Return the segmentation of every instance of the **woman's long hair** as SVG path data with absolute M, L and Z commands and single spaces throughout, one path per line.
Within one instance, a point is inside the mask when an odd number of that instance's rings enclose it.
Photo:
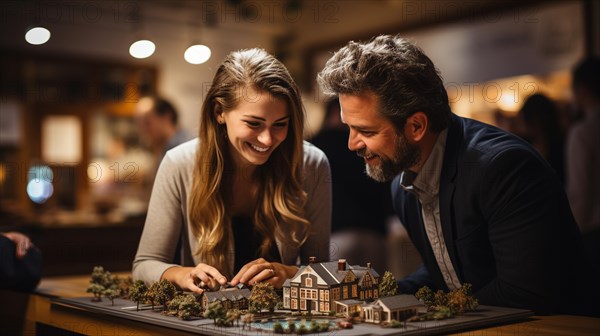
M 235 108 L 242 99 L 253 99 L 245 95 L 251 88 L 261 93 L 268 93 L 276 98 L 285 100 L 290 117 L 287 137 L 273 152 L 266 163 L 257 167 L 254 177 L 259 181 L 257 200 L 253 216 L 254 227 L 264 237 L 260 252 L 263 256 L 267 254 L 276 238 L 284 243 L 299 246 L 305 241 L 309 231 L 310 223 L 304 218 L 303 207 L 306 201 L 306 193 L 302 190 L 303 156 L 303 137 L 304 110 L 300 98 L 299 89 L 282 63 L 262 49 L 250 49 L 232 52 L 219 67 L 203 104 L 199 134 L 199 145 L 196 158 L 192 187 L 189 203 L 189 216 L 193 232 L 200 245 L 196 252 L 204 262 L 231 276 L 229 267 L 233 262 L 233 256 L 228 256 L 232 236 L 231 217 L 227 212 L 226 201 L 231 198 L 225 182 L 224 172 L 234 171 L 230 157 L 226 126 L 218 124 L 215 111 L 227 112 Z M 291 226 L 283 231 L 282 226 Z M 292 232 L 290 236 L 283 232 Z

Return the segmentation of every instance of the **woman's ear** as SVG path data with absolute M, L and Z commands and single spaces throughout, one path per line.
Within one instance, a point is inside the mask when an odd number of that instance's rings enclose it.
M 405 127 L 405 134 L 408 139 L 413 142 L 420 142 L 425 135 L 428 128 L 428 119 L 427 115 L 423 112 L 416 112 L 408 118 Z

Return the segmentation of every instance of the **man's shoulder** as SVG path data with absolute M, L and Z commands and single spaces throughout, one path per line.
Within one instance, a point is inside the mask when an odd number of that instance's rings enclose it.
M 493 158 L 507 151 L 522 151 L 531 153 L 535 155 L 534 149 L 524 140 L 517 136 L 492 125 L 475 120 L 466 118 L 461 118 L 463 129 L 463 140 L 462 144 L 467 155 L 467 157 L 473 155 L 485 158 Z

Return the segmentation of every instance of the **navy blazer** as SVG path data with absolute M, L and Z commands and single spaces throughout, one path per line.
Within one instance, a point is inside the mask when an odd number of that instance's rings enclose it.
M 444 239 L 453 265 L 461 283 L 472 283 L 475 295 L 482 304 L 533 309 L 539 313 L 566 312 L 581 312 L 589 307 L 583 303 L 582 295 L 574 293 L 574 287 L 588 280 L 583 274 L 590 266 L 584 264 L 584 254 L 580 234 L 561 183 L 551 167 L 529 144 L 517 137 L 492 126 L 453 115 L 449 126 L 439 189 L 440 215 Z M 415 195 L 405 191 L 400 185 L 399 176 L 392 183 L 393 206 L 423 260 L 422 268 L 398 282 L 400 291 L 412 294 L 425 285 L 435 289 L 448 290 L 437 263 L 424 228 L 420 203 Z

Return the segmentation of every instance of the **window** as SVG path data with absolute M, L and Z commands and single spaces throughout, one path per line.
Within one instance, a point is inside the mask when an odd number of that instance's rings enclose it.
M 305 280 L 305 287 L 312 287 L 312 279 L 308 277 Z
M 333 296 L 333 300 L 339 300 L 340 298 L 340 289 L 338 288 L 334 288 L 332 291 Z
M 330 306 L 328 302 L 327 302 L 325 303 L 324 304 L 324 310 L 322 311 L 330 311 Z
M 300 297 L 301 299 L 305 299 L 306 297 L 306 289 L 302 289 L 301 287 L 300 292 Z
M 291 309 L 296 309 L 298 308 L 297 303 L 297 299 L 292 299 L 291 302 Z
M 302 299 L 301 301 L 300 299 L 300 309 L 302 310 L 306 310 L 306 300 Z
M 348 286 L 344 286 L 343 289 L 343 297 L 341 298 L 346 299 L 348 298 Z
M 355 284 L 353 285 L 352 286 L 352 297 L 354 298 L 358 297 L 357 285 Z
M 319 299 L 320 301 L 324 301 L 325 300 L 324 297 L 324 290 L 319 290 Z
M 324 293 L 325 298 L 323 299 L 328 302 L 329 302 L 330 298 L 329 300 L 329 290 L 325 290 Z
M 292 287 L 291 290 L 291 297 L 293 298 L 297 298 L 298 294 L 297 292 L 297 288 L 296 287 Z
M 311 296 L 313 300 L 316 300 L 317 298 L 317 290 L 312 290 L 311 292 Z
M 290 298 L 286 297 L 285 299 L 284 297 L 284 308 L 288 308 L 289 310 L 290 306 Z

